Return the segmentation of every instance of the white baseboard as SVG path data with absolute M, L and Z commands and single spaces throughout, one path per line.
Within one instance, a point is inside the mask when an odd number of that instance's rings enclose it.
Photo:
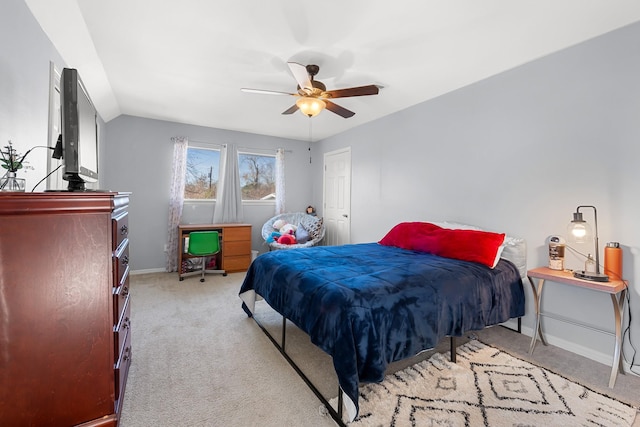
M 147 274 L 154 273 L 163 273 L 167 271 L 163 268 L 156 268 L 154 269 L 134 270 L 131 271 L 130 274 L 133 275 Z
M 611 367 L 613 356 L 613 346 L 610 354 L 599 352 L 594 350 L 549 334 L 545 332 L 544 335 L 548 343 L 549 344 L 563 349 L 587 358 Z M 631 364 L 623 360 L 623 370 L 627 373 L 638 376 L 639 375 L 631 371 Z M 533 328 L 522 326 L 522 334 L 532 338 L 533 335 Z M 515 320 L 504 323 L 510 327 L 512 327 L 509 322 L 513 322 L 514 330 L 517 325 Z M 543 345 L 541 341 L 538 340 L 537 346 Z

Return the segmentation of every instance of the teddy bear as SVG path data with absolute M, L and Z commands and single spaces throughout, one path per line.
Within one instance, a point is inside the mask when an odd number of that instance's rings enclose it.
M 287 222 L 283 219 L 277 219 L 273 224 L 273 228 L 276 230 L 280 230 L 283 226 L 287 224 Z
M 295 234 L 297 227 L 296 225 L 290 224 L 286 224 L 280 228 L 279 231 L 282 235 L 288 234 L 291 235 L 295 235 Z

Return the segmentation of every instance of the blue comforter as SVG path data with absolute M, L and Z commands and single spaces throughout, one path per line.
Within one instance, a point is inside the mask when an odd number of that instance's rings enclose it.
M 509 261 L 502 259 L 494 269 L 478 264 L 371 243 L 340 246 L 329 246 L 269 252 L 258 257 L 250 266 L 240 292 L 241 297 L 252 291 L 263 297 L 270 306 L 307 333 L 312 342 L 331 356 L 341 389 L 358 409 L 358 383 L 382 381 L 388 363 L 406 358 L 433 347 L 445 336 L 462 336 L 466 331 L 476 330 L 524 315 L 525 296 L 518 269 Z M 251 310 L 243 303 L 245 310 Z

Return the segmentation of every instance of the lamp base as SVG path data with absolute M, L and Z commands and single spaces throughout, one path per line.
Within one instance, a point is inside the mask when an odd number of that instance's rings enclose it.
M 605 282 L 609 281 L 609 276 L 599 273 L 597 273 L 587 272 L 583 270 L 578 270 L 573 273 L 574 277 L 585 280 L 601 282 Z

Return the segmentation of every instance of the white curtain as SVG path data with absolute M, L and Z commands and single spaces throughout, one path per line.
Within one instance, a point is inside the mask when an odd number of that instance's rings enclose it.
M 186 162 L 188 143 L 188 138 L 184 137 L 176 137 L 171 139 L 174 143 L 171 186 L 170 191 L 169 207 L 168 236 L 167 245 L 168 249 L 166 253 L 166 271 L 169 272 L 177 271 L 177 253 L 179 240 L 178 231 L 178 226 L 180 223 L 184 200 Z
M 243 220 L 242 196 L 239 173 L 237 148 L 232 144 L 222 146 L 220 153 L 220 163 L 221 161 L 220 173 L 217 191 L 217 198 L 213 218 L 213 222 L 217 224 L 222 223 L 241 223 Z
M 282 148 L 278 148 L 276 152 L 275 179 L 276 202 L 275 205 L 275 216 L 286 212 L 285 201 L 286 200 L 285 193 L 285 174 L 284 170 L 285 166 L 285 150 Z

